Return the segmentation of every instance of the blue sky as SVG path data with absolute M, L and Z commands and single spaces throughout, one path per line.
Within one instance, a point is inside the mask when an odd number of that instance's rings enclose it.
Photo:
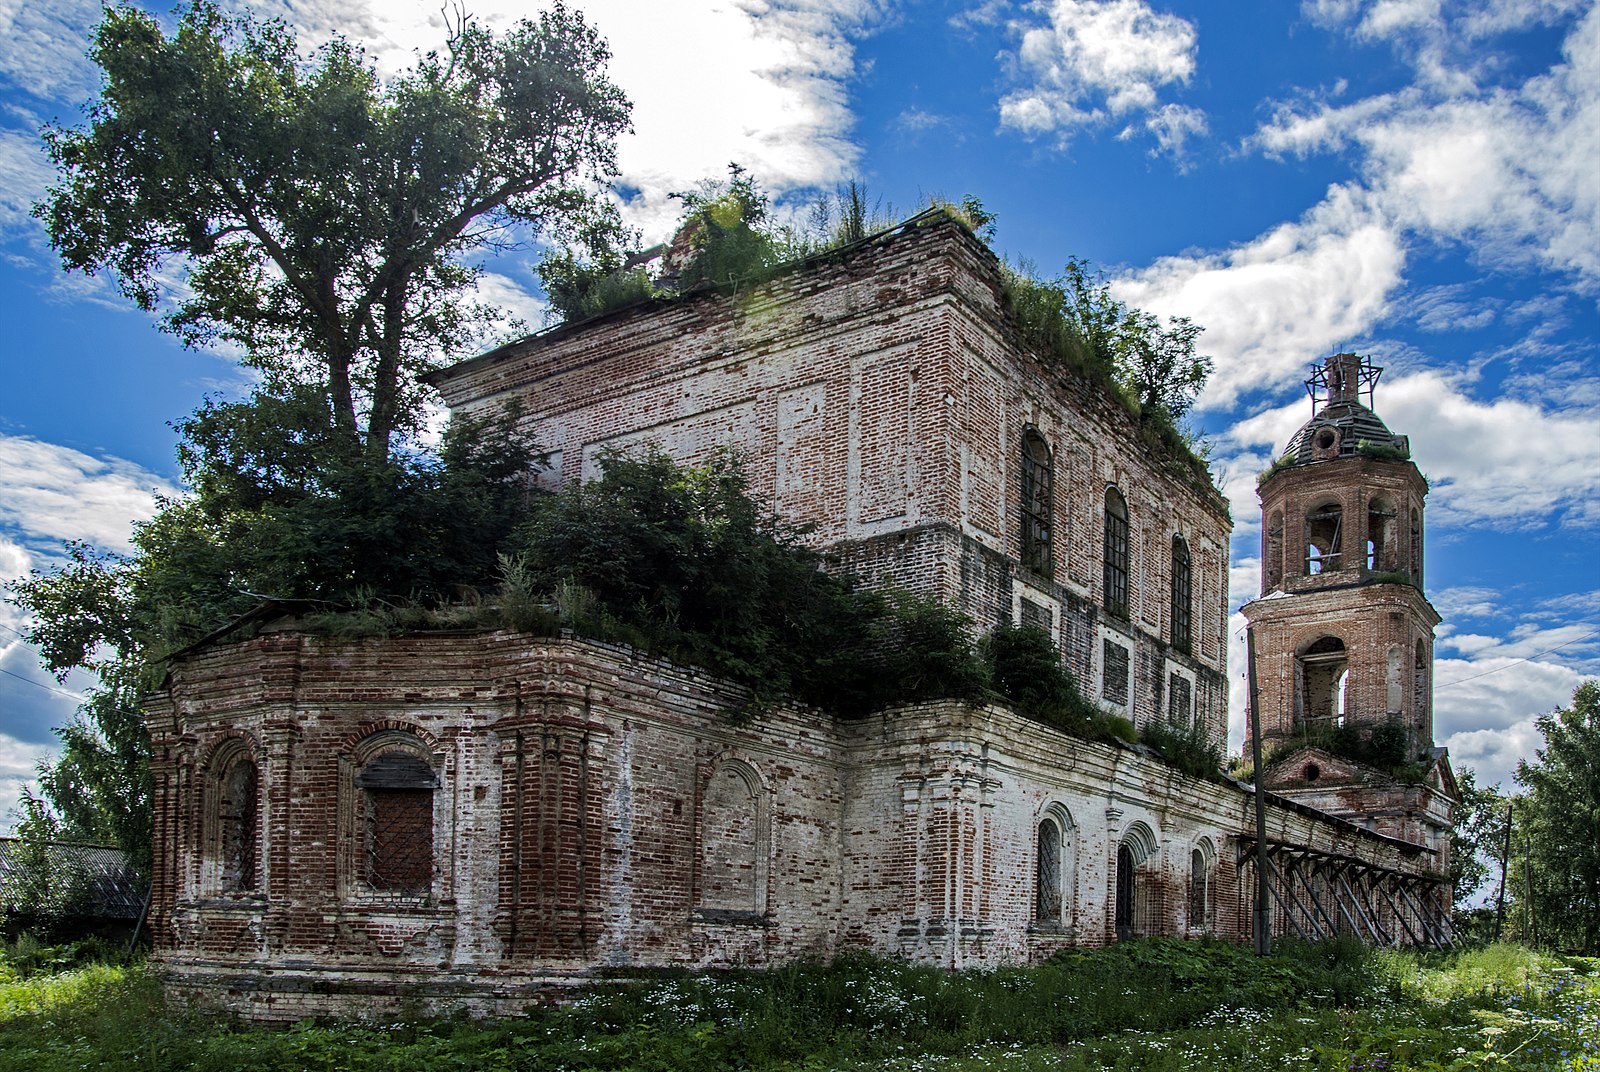
M 1122 298 L 1160 314 L 1192 316 L 1217 367 L 1195 417 L 1235 514 L 1233 605 L 1257 594 L 1259 522 L 1253 479 L 1311 412 L 1301 383 L 1312 361 L 1351 348 L 1386 367 L 1376 406 L 1430 478 L 1427 593 L 1444 617 L 1437 646 L 1436 738 L 1488 782 L 1500 781 L 1538 742 L 1531 718 L 1563 702 L 1600 663 L 1600 9 L 1566 0 L 1307 0 L 1303 3 L 1070 0 L 1037 3 L 892 0 L 596 0 L 578 4 L 612 43 L 611 73 L 635 101 L 635 132 L 620 146 L 627 215 L 653 240 L 668 236 L 677 211 L 667 195 L 742 162 L 792 212 L 843 179 L 860 178 L 885 207 L 913 213 L 927 196 L 977 195 L 998 217 L 997 249 L 1048 274 L 1076 255 L 1107 270 Z M 83 53 L 98 2 L 0 0 L 0 580 L 52 565 L 67 538 L 123 549 L 132 524 L 178 487 L 170 426 L 209 393 L 238 394 L 248 383 L 226 354 L 183 351 L 101 279 L 63 276 L 29 208 L 51 181 L 36 135 L 42 121 L 77 122 L 97 83 Z M 10 808 L 83 682 L 55 686 L 20 639 L 17 608 L 0 606 L 0 815 Z M 436 2 L 256 0 L 250 10 L 287 19 L 309 47 L 336 31 L 366 43 L 382 70 L 395 71 L 444 38 Z M 526 250 L 490 262 L 484 293 L 537 326 L 544 318 Z M 495 0 L 471 6 L 488 25 L 503 25 L 531 5 Z M 1233 676 L 1242 681 L 1242 619 L 1235 614 Z

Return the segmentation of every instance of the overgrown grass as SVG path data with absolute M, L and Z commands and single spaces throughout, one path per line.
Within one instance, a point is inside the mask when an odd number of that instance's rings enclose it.
M 562 1008 L 534 1008 L 526 1019 L 479 1022 L 453 1019 L 362 1025 L 311 1022 L 285 1030 L 248 1028 L 196 1012 L 165 1009 L 149 972 L 100 966 L 0 983 L 0 1067 L 57 1072 L 87 1068 L 261 1072 L 573 1069 L 639 1070 L 808 1069 L 977 1070 L 1067 1069 L 1192 1070 L 1338 1069 L 1342 1072 L 1496 1069 L 1584 1072 L 1600 1069 L 1600 981 L 1592 962 L 1565 963 L 1505 945 L 1447 957 L 1378 953 L 1347 943 L 1286 947 L 1266 961 L 1225 943 L 1147 940 L 1095 951 L 1071 951 L 1041 966 L 959 974 L 857 956 L 760 972 L 642 973 L 587 991 Z

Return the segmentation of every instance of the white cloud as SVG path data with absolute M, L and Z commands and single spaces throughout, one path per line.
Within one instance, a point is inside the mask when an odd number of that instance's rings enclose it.
M 1205 132 L 1204 116 L 1192 109 L 1162 110 L 1159 92 L 1168 85 L 1188 83 L 1195 70 L 1196 34 L 1193 24 L 1174 15 L 1156 12 L 1142 0 L 1054 0 L 1033 5 L 1032 11 L 1045 17 L 1045 23 L 1014 21 L 1010 29 L 1020 39 L 1015 52 L 1005 56 L 1015 87 L 1000 100 L 1000 125 L 1031 138 L 1052 134 L 1063 144 L 1074 130 L 1135 112 L 1151 112 L 1150 128 L 1164 144 L 1181 147 L 1184 138 Z
M 0 733 L 0 831 L 10 831 L 19 817 L 18 812 L 25 787 L 36 791 L 36 769 L 39 762 L 50 757 L 54 750 L 48 745 L 28 744 Z
M 177 491 L 160 477 L 120 458 L 96 458 L 76 450 L 30 438 L 0 435 L 0 523 L 20 531 L 26 539 L 55 543 L 70 539 L 84 539 L 106 550 L 127 550 L 133 521 L 147 519 L 155 513 L 156 494 L 174 495 Z
M 1216 359 L 1214 371 L 1199 404 L 1204 409 L 1227 408 L 1249 391 L 1282 387 L 1302 379 L 1311 360 L 1364 330 L 1385 313 L 1390 295 L 1400 283 L 1405 254 L 1398 235 L 1357 189 L 1334 186 L 1324 201 L 1299 221 L 1284 223 L 1250 242 L 1223 253 L 1166 257 L 1116 282 L 1114 289 L 1118 298 L 1165 316 L 1187 316 L 1205 327 L 1199 346 Z
M 1434 738 L 1450 750 L 1453 763 L 1477 770 L 1479 784 L 1503 783 L 1509 787 L 1517 759 L 1534 759 L 1534 750 L 1543 742 L 1533 723 L 1534 717 L 1569 703 L 1573 690 L 1585 678 L 1571 667 L 1550 661 L 1529 661 L 1501 655 L 1469 659 L 1435 658 Z
M 1480 260 L 1537 264 L 1574 274 L 1585 291 L 1600 287 L 1600 125 L 1600 9 L 1594 9 L 1574 27 L 1563 44 L 1563 63 L 1518 85 L 1482 87 L 1477 72 L 1463 66 L 1461 80 L 1424 77 L 1405 90 L 1335 107 L 1321 100 L 1283 109 L 1247 143 L 1270 153 L 1307 154 L 1353 148 L 1359 152 L 1358 167 L 1375 206 L 1398 227 L 1427 236 L 1470 242 Z M 1368 21 L 1389 10 L 1380 5 L 1368 12 Z M 1394 17 L 1411 5 L 1395 5 Z
M 1467 396 L 1460 382 L 1440 372 L 1429 371 L 1384 382 L 1377 397 L 1378 412 L 1392 429 L 1410 435 L 1415 463 L 1432 480 L 1428 513 L 1431 525 L 1516 529 L 1541 527 L 1552 522 L 1588 526 L 1600 523 L 1600 421 L 1589 409 L 1553 410 L 1517 399 L 1501 398 L 1486 403 Z M 1309 406 L 1303 400 L 1243 419 L 1218 437 L 1225 446 L 1280 450 L 1310 415 Z
M 0 77 L 38 98 L 76 104 L 90 96 L 95 83 L 95 69 L 85 56 L 90 29 L 102 14 L 100 0 L 52 0 L 48 4 L 23 0 L 0 0 L 0 39 L 7 43 L 0 51 Z

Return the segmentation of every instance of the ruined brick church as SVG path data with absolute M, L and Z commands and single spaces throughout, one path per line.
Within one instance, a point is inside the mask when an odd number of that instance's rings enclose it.
M 1061 948 L 1145 935 L 1250 937 L 1257 851 L 1251 786 L 1187 777 L 1143 745 L 1084 741 L 1000 707 L 926 702 L 844 722 L 810 710 L 779 709 L 737 724 L 738 690 L 691 668 L 580 637 L 478 631 L 350 640 L 309 633 L 286 618 L 182 654 L 148 708 L 156 791 L 155 958 L 172 988 L 263 1019 L 378 1013 L 402 1005 L 508 1012 L 554 987 L 615 967 L 761 965 L 854 949 L 955 968 L 1038 961 Z M 939 212 L 790 268 L 756 288 L 652 301 L 546 331 L 436 374 L 435 384 L 457 413 L 518 402 L 549 463 L 532 478 L 552 488 L 592 477 L 601 451 L 655 443 L 686 463 L 730 447 L 743 454 L 751 485 L 861 578 L 945 599 L 981 629 L 1006 621 L 1047 630 L 1077 679 L 1106 712 L 1143 725 L 1161 717 L 1197 721 L 1219 742 L 1227 728 L 1228 507 L 1203 470 L 1145 443 L 1136 418 L 1104 385 L 1045 363 L 1025 349 L 1001 299 L 1001 268 L 987 246 Z M 1315 729 L 1401 727 L 1413 752 L 1431 748 L 1432 609 L 1421 594 L 1422 483 L 1404 448 L 1359 396 L 1376 371 L 1344 354 L 1323 365 L 1315 415 L 1265 484 L 1263 597 L 1247 609 L 1257 632 L 1263 740 L 1288 742 L 1265 775 L 1273 932 L 1316 937 L 1344 931 L 1380 943 L 1447 943 L 1450 764 L 1439 752 L 1408 780 L 1340 756 Z

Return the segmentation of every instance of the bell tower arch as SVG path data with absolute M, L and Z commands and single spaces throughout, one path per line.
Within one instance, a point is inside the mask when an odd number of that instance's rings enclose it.
M 1428 781 L 1445 797 L 1455 795 L 1447 758 L 1433 741 L 1432 678 L 1434 630 L 1441 620 L 1424 594 L 1422 534 L 1427 482 L 1411 459 L 1409 439 L 1391 432 L 1372 407 L 1382 369 L 1363 356 L 1342 352 L 1316 365 L 1306 383 L 1313 413 L 1257 485 L 1262 509 L 1261 596 L 1244 607 L 1256 657 L 1257 719 L 1267 765 L 1262 778 L 1270 790 L 1411 840 L 1448 842 L 1448 801 L 1434 801 L 1430 792 L 1401 809 L 1395 797 L 1407 785 L 1422 791 Z

